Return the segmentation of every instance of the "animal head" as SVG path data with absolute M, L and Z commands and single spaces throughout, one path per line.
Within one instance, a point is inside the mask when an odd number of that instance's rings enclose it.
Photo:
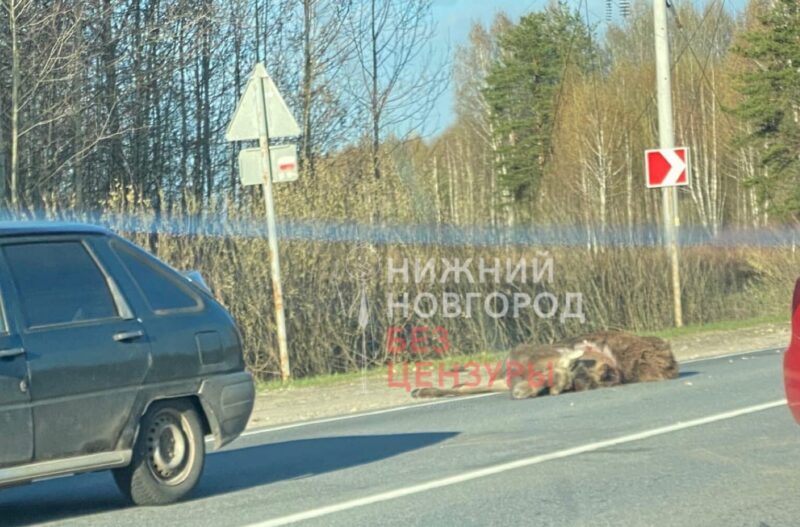
M 568 370 L 572 369 L 577 360 L 584 355 L 584 350 L 576 346 L 573 348 L 559 348 L 558 350 L 560 357 L 556 364 L 556 368 Z
M 613 386 L 621 384 L 623 380 L 621 370 L 606 363 L 590 359 L 577 361 L 573 371 L 573 386 L 576 391 L 580 391 Z
M 585 390 L 622 384 L 622 374 L 617 361 L 610 349 L 607 345 L 601 345 L 585 340 L 574 347 L 582 350 L 581 356 L 576 359 L 572 365 L 573 381 L 573 386 L 576 391 Z
M 608 345 L 604 344 L 601 346 L 596 343 L 585 340 L 577 346 L 582 348 L 584 350 L 584 354 L 589 356 L 598 355 L 603 357 L 604 362 L 612 366 L 617 367 L 618 363 L 616 358 Z

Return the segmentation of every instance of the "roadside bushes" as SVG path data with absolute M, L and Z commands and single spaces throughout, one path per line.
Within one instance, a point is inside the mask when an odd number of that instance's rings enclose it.
M 660 249 L 622 248 L 591 254 L 580 248 L 551 250 L 554 263 L 553 282 L 532 283 L 529 271 L 527 283 L 486 282 L 441 283 L 441 259 L 494 259 L 516 262 L 537 257 L 537 251 L 525 249 L 484 249 L 371 245 L 363 243 L 284 241 L 281 248 L 290 355 L 295 376 L 347 371 L 386 362 L 389 358 L 385 344 L 389 327 L 403 327 L 408 337 L 411 326 L 446 327 L 450 353 L 469 353 L 508 348 L 525 340 L 550 341 L 585 331 L 609 327 L 641 331 L 669 327 L 673 322 L 668 260 Z M 268 378 L 278 373 L 267 243 L 264 239 L 252 238 L 160 235 L 153 251 L 179 269 L 198 269 L 239 322 L 245 337 L 248 364 L 255 373 Z M 780 251 L 690 249 L 683 251 L 682 264 L 684 316 L 687 325 L 779 313 L 786 303 L 793 265 L 781 266 L 778 261 L 794 262 L 793 256 Z M 495 319 L 481 308 L 473 310 L 470 317 L 444 317 L 441 304 L 430 319 L 414 315 L 413 300 L 422 292 L 440 299 L 445 292 L 457 295 L 463 302 L 469 292 L 478 294 L 481 301 L 497 291 L 511 298 L 515 292 L 532 296 L 549 291 L 562 303 L 555 317 L 543 320 L 530 309 Z M 585 324 L 576 319 L 559 319 L 566 292 L 582 293 Z M 436 260 L 439 271 L 434 282 L 415 283 L 413 264 L 418 258 L 423 265 L 430 259 Z M 386 264 L 390 254 L 396 263 L 408 257 L 411 278 L 407 284 L 397 278 L 390 284 Z M 408 317 L 398 308 L 390 320 L 389 294 L 396 303 L 407 294 L 410 306 Z M 365 297 L 370 322 L 362 332 L 358 322 L 362 293 Z M 770 263 L 769 267 L 758 272 L 750 260 Z
M 590 250 L 584 247 L 468 247 L 453 245 L 409 245 L 395 242 L 373 243 L 332 236 L 330 226 L 309 224 L 303 234 L 280 241 L 290 356 L 294 376 L 347 371 L 387 362 L 386 337 L 390 326 L 409 331 L 412 326 L 446 327 L 449 354 L 508 349 L 521 341 L 551 341 L 604 327 L 640 331 L 671 327 L 672 307 L 668 260 L 662 248 L 624 247 Z M 98 217 L 70 215 L 71 219 L 103 222 L 181 270 L 195 269 L 201 272 L 213 291 L 237 319 L 245 339 L 246 360 L 252 372 L 265 379 L 278 375 L 278 371 L 267 242 L 257 229 L 260 220 L 227 203 L 218 203 L 210 210 L 156 219 L 147 203 L 121 194 L 113 195 Z M 784 313 L 798 265 L 797 255 L 790 249 L 767 249 L 692 247 L 682 250 L 681 267 L 685 324 L 693 324 Z M 416 316 L 412 308 L 406 317 L 396 309 L 390 320 L 389 299 L 397 301 L 407 295 L 410 302 L 423 292 L 441 300 L 445 292 L 464 300 L 468 294 L 478 294 L 482 304 L 468 316 L 446 317 L 440 305 L 429 319 Z M 495 319 L 481 307 L 484 299 L 493 293 L 530 295 L 553 293 L 561 304 L 554 318 L 540 318 L 530 307 Z M 458 284 L 451 276 L 442 283 L 443 259 L 464 261 L 471 258 L 474 284 L 462 278 Z M 586 321 L 559 318 L 566 293 L 581 293 Z M 553 281 L 532 281 L 531 261 L 538 258 L 540 264 L 553 257 Z M 489 265 L 497 258 L 501 264 L 500 280 L 479 280 L 477 274 L 480 257 Z M 506 262 L 516 263 L 523 259 L 528 263 L 527 280 L 506 281 Z M 415 261 L 424 266 L 429 260 L 435 261 L 435 280 L 414 281 Z M 397 267 L 405 258 L 409 263 L 409 283 L 396 276 L 390 284 L 388 269 L 389 257 Z M 369 320 L 365 329 L 358 324 L 363 295 Z

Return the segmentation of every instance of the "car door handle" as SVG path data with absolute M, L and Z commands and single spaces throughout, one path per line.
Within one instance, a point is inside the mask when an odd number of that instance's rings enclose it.
M 122 332 L 118 333 L 113 336 L 114 341 L 119 342 L 125 342 L 133 340 L 140 338 L 144 336 L 144 332 L 141 330 L 133 330 L 135 331 Z
M 21 347 L 12 348 L 0 350 L 0 359 L 10 358 L 19 356 L 25 354 L 25 349 Z

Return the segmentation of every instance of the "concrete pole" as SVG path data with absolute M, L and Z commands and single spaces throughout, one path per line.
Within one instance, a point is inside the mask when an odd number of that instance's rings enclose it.
M 258 89 L 257 116 L 259 127 L 259 141 L 264 198 L 267 222 L 269 255 L 271 267 L 271 274 L 278 342 L 281 378 L 283 382 L 289 381 L 291 375 L 288 352 L 285 317 L 281 279 L 278 242 L 272 186 L 271 171 L 271 157 L 269 149 L 269 134 L 266 110 L 266 97 L 270 96 L 265 92 L 263 76 L 257 81 Z
M 667 0 L 654 0 L 655 57 L 656 65 L 659 136 L 660 148 L 675 148 L 672 104 L 670 63 L 667 12 Z M 674 322 L 676 327 L 683 326 L 682 313 L 681 286 L 679 263 L 678 232 L 680 223 L 678 209 L 677 192 L 675 187 L 662 189 L 663 209 L 664 241 L 670 255 L 671 267 L 671 280 L 674 305 Z

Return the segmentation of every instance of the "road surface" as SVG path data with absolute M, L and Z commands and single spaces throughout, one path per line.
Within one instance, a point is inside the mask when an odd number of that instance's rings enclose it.
M 770 351 L 684 363 L 679 380 L 511 402 L 505 394 L 435 401 L 430 404 L 248 433 L 229 448 L 209 456 L 206 470 L 193 500 L 165 508 L 127 508 L 107 472 L 41 482 L 0 492 L 0 525 L 119 526 L 215 526 L 268 527 L 278 525 L 455 525 L 709 525 L 769 527 L 800 525 L 800 427 L 793 422 L 783 400 L 781 353 Z

